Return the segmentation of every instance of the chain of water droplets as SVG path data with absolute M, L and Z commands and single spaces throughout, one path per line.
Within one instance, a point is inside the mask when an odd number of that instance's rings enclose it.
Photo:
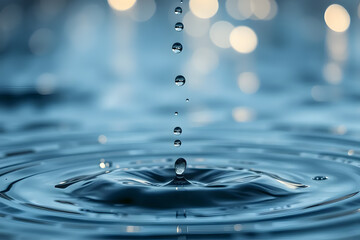
M 178 158 L 175 163 L 175 170 L 177 178 L 182 178 L 186 168 L 186 160 L 183 158 Z M 178 54 L 182 52 L 183 48 L 182 44 L 178 42 L 175 42 L 172 46 L 172 51 L 176 54 Z M 185 77 L 182 75 L 177 75 L 175 78 L 175 84 L 179 87 L 184 85 L 186 81 Z M 176 22 L 174 27 L 175 31 L 180 32 L 184 29 L 184 26 L 182 22 Z M 178 126 L 176 126 L 173 131 L 174 135 L 179 136 L 182 134 L 182 128 Z M 176 6 L 175 11 L 174 10 L 175 15 L 181 15 L 183 10 L 179 5 L 177 8 Z M 174 139 L 174 146 L 176 147 L 180 147 L 182 143 L 180 139 L 176 139 L 175 141 Z M 175 112 L 175 116 L 177 116 L 179 112 Z M 187 97 L 186 102 L 190 101 Z M 180 3 L 184 2 L 181 0 Z

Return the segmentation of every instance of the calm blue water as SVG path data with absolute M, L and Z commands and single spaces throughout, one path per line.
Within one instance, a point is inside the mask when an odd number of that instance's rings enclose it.
M 271 21 L 235 21 L 227 15 L 223 3 L 211 23 L 225 19 L 233 24 L 250 26 L 258 35 L 259 45 L 253 54 L 242 55 L 231 50 L 216 48 L 207 37 L 194 37 L 186 34 L 187 24 L 181 33 L 174 31 L 174 24 L 182 19 L 173 13 L 178 2 L 156 0 L 156 11 L 149 21 L 135 22 L 126 15 L 113 14 L 107 4 L 96 1 L 75 1 L 63 4 L 60 12 L 44 19 L 37 16 L 37 3 L 13 2 L 22 14 L 17 27 L 2 40 L 0 77 L 0 239 L 276 239 L 358 239 L 360 235 L 360 138 L 359 77 L 360 49 L 357 45 L 360 39 L 359 24 L 355 3 L 343 2 L 352 20 L 346 35 L 346 58 L 341 61 L 342 79 L 336 84 L 331 84 L 324 78 L 323 67 L 331 60 L 325 43 L 330 36 L 322 17 L 328 1 L 278 1 L 278 15 Z M 38 56 L 28 50 L 28 40 L 38 28 L 50 29 L 53 35 L 49 52 Z M 193 53 L 201 47 L 215 52 L 218 62 L 208 71 L 194 69 Z M 253 94 L 246 94 L 238 88 L 237 77 L 243 72 L 253 72 L 259 80 L 261 87 Z M 175 178 L 174 162 L 180 157 L 187 159 L 187 168 L 182 179 Z M 175 149 L 173 129 L 180 125 L 182 146 Z M 172 54 L 171 47 L 174 42 L 182 42 L 184 49 L 179 55 Z M 173 81 L 178 74 L 186 76 L 186 84 L 179 88 Z M 54 84 L 41 89 L 41 79 Z M 189 11 L 184 0 L 183 14 Z M 35 18 L 37 24 L 26 24 Z M 11 4 L 5 1 L 1 9 Z

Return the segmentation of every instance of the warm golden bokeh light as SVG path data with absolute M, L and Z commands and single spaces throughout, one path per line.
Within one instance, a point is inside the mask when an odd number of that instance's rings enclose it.
M 191 11 L 196 17 L 205 19 L 213 17 L 217 12 L 219 7 L 219 5 L 218 0 L 190 0 L 189 2 L 189 6 Z
M 135 5 L 136 0 L 108 0 L 108 5 L 109 3 L 110 7 L 118 11 L 124 11 L 129 9 Z
M 230 35 L 230 43 L 233 48 L 234 49 L 238 52 L 246 54 L 251 52 L 254 51 L 257 45 L 258 40 L 257 39 L 256 33 L 250 28 L 245 26 L 241 26 L 234 28 Z
M 251 94 L 255 93 L 259 89 L 260 83 L 255 73 L 249 72 L 244 72 L 240 74 L 238 78 L 238 85 L 241 91 L 247 94 Z
M 324 16 L 325 21 L 328 27 L 332 30 L 336 32 L 343 32 L 347 30 L 350 24 L 350 17 L 347 11 L 343 6 L 336 4 L 331 4 L 326 10 Z
M 221 48 L 228 48 L 232 45 L 230 45 L 229 36 L 234 27 L 232 24 L 226 21 L 218 21 L 211 26 L 209 34 L 210 36 L 211 41 L 217 46 Z

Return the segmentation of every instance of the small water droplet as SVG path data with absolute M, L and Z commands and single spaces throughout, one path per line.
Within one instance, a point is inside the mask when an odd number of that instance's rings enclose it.
M 178 114 L 178 112 L 175 112 L 174 115 L 177 116 Z
M 180 135 L 182 133 L 182 129 L 179 127 L 175 127 L 174 130 L 174 134 L 176 135 Z
M 187 97 L 186 102 L 189 102 L 189 99 Z
M 182 178 L 184 173 L 186 169 L 187 163 L 185 159 L 183 158 L 178 158 L 175 163 L 174 168 L 175 166 L 175 172 L 177 177 Z
M 314 179 L 312 180 L 321 181 L 326 180 L 329 178 L 325 176 L 316 176 L 312 178 Z
M 175 30 L 179 32 L 183 30 L 184 26 L 183 23 L 179 22 L 178 21 L 175 25 Z
M 176 42 L 176 44 L 175 42 L 172 46 L 172 51 L 177 54 L 181 52 L 183 49 L 183 48 L 181 43 Z
M 175 84 L 178 86 L 183 86 L 185 84 L 186 80 L 184 76 L 180 75 L 176 76 L 175 80 Z
M 176 147 L 180 147 L 181 145 L 181 141 L 177 139 L 177 140 L 174 141 L 174 146 Z
M 182 8 L 180 7 L 176 7 L 175 10 L 175 14 L 179 15 L 180 14 L 182 13 Z

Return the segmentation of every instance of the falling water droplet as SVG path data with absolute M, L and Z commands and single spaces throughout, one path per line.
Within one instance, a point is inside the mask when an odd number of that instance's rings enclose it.
M 178 53 L 180 53 L 182 51 L 183 47 L 181 43 L 176 42 L 176 44 L 175 42 L 172 46 L 172 51 L 177 54 Z
M 180 147 L 181 145 L 181 141 L 177 139 L 177 140 L 174 141 L 174 146 L 176 147 Z
M 326 180 L 329 178 L 325 176 L 316 176 L 312 178 L 314 179 L 312 180 L 321 181 Z
M 179 22 L 178 21 L 175 25 L 175 30 L 179 32 L 183 30 L 184 26 L 183 23 Z
M 182 178 L 184 175 L 184 173 L 186 169 L 187 163 L 185 159 L 183 158 L 178 158 L 175 163 L 174 168 L 175 166 L 175 171 L 176 175 L 178 178 Z
M 177 116 L 178 114 L 178 112 L 175 112 L 174 115 Z
M 184 82 L 186 81 L 184 76 L 180 75 L 179 75 L 177 76 L 176 76 L 175 80 L 175 84 L 178 86 L 182 86 L 186 83 Z
M 182 133 L 182 129 L 179 127 L 175 127 L 174 130 L 174 134 L 176 135 L 180 135 Z
M 189 102 L 189 99 L 187 97 L 186 102 Z
M 175 10 L 175 14 L 179 15 L 180 14 L 182 13 L 182 8 L 180 7 L 176 7 Z

